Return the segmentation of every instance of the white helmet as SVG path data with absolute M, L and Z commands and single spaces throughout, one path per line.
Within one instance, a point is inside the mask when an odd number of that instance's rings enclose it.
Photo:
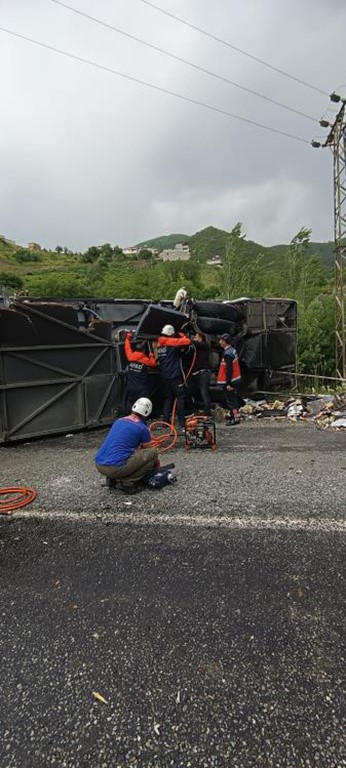
M 163 327 L 161 332 L 163 336 L 164 335 L 168 336 L 172 336 L 175 334 L 175 330 L 173 326 L 169 324 L 168 324 Z
M 151 414 L 152 410 L 152 403 L 150 399 L 144 397 L 138 398 L 132 407 L 132 412 L 137 414 L 145 418 Z

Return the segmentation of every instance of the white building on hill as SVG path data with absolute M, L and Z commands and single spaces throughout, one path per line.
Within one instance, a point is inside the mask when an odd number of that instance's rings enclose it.
M 170 249 L 164 249 L 159 255 L 159 259 L 164 261 L 189 260 L 191 256 L 189 245 L 188 243 L 177 243 L 174 248 Z
M 222 267 L 222 260 L 220 256 L 218 255 L 216 255 L 207 260 L 206 264 L 209 266 L 220 267 L 218 268 Z

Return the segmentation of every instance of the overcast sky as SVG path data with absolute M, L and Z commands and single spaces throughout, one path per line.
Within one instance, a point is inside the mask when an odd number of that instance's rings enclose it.
M 32 240 L 52 248 L 59 244 L 78 250 L 107 241 L 124 246 L 170 232 L 192 233 L 209 225 L 228 229 L 241 220 L 247 237 L 267 245 L 289 241 L 301 226 L 311 227 L 314 241 L 333 238 L 332 158 L 329 149 L 321 150 L 175 98 L 0 32 L 0 232 L 22 244 Z M 0 0 L 0 26 L 191 98 L 308 140 L 326 133 L 315 123 L 195 70 L 59 6 L 48 0 Z M 346 63 L 345 50 L 346 4 L 343 0 L 194 0 L 152 0 L 157 5 L 327 92 L 341 88 L 346 96 Z M 316 118 L 336 114 L 329 98 L 280 75 L 164 15 L 138 0 L 65 0 L 70 5 L 190 61 Z

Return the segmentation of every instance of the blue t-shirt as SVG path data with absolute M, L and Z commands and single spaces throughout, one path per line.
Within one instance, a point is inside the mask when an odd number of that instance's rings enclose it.
M 125 417 L 114 422 L 103 444 L 102 444 L 95 457 L 95 463 L 102 466 L 115 466 L 119 467 L 123 466 L 139 447 L 141 444 L 150 442 L 151 438 L 150 432 L 145 422 L 141 421 L 134 421 Z

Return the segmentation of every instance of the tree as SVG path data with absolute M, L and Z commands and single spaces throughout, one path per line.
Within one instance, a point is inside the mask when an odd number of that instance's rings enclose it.
M 113 259 L 114 254 L 113 249 L 110 243 L 106 243 L 98 247 L 99 255 L 104 259 L 109 261 Z
M 246 256 L 245 241 L 245 235 L 241 235 L 242 224 L 238 222 L 233 228 L 228 238 L 225 255 L 223 258 L 223 266 L 219 273 L 220 287 L 221 297 L 228 300 L 242 296 L 250 296 L 260 295 L 262 291 L 263 273 L 263 259 L 260 253 L 255 258 Z
M 314 298 L 306 309 L 302 308 L 299 314 L 298 355 L 298 368 L 301 373 L 335 376 L 335 300 L 332 291 L 327 294 L 321 294 Z
M 17 291 L 23 289 L 23 280 L 18 276 L 12 273 L 0 272 L 0 289 L 6 290 L 8 289 Z
M 113 249 L 113 255 L 115 259 L 122 260 L 124 259 L 124 254 L 122 249 L 120 246 L 116 245 Z
M 97 259 L 100 255 L 100 251 L 98 247 L 96 246 L 90 246 L 84 254 L 82 254 L 82 261 L 86 263 L 91 263 Z
M 63 252 L 63 248 L 59 245 L 57 245 L 55 249 L 55 251 L 59 254 Z
M 15 261 L 19 263 L 32 262 L 38 262 L 42 260 L 41 252 L 34 251 L 30 251 L 23 248 L 17 250 L 14 256 Z
M 326 268 L 321 263 L 320 259 L 316 255 L 307 256 L 310 242 L 311 229 L 301 228 L 298 233 L 294 236 L 286 253 L 278 284 L 279 293 L 296 299 L 300 303 L 301 307 L 306 307 L 320 291 L 325 284 L 327 275 Z
M 151 251 L 149 249 L 143 248 L 139 250 L 138 256 L 138 260 L 148 260 L 152 259 L 153 255 Z
M 92 293 L 92 286 L 85 277 L 70 272 L 64 273 L 54 273 L 31 275 L 26 277 L 26 286 L 30 295 L 37 296 L 47 296 L 59 298 L 80 297 L 86 297 Z

